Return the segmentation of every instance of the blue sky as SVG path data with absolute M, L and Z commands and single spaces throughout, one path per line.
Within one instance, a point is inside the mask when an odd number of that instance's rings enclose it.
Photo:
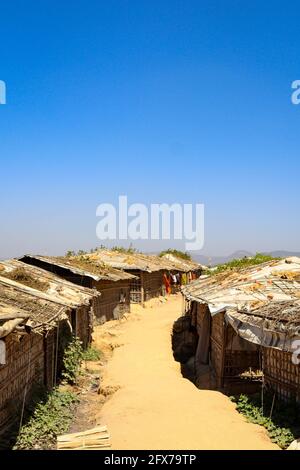
M 116 202 L 118 195 L 127 194 L 130 203 L 205 203 L 205 254 L 221 255 L 243 248 L 251 251 L 283 249 L 300 251 L 299 234 L 299 146 L 300 106 L 291 105 L 291 82 L 300 78 L 300 37 L 299 22 L 300 6 L 295 2 L 192 1 L 133 1 L 45 1 L 8 1 L 1 5 L 0 54 L 0 78 L 7 84 L 7 105 L 0 106 L 1 210 L 0 257 L 18 256 L 25 252 L 58 254 L 70 249 L 88 249 L 100 244 L 96 237 L 96 207 L 103 202 Z M 136 243 L 139 248 L 158 249 L 157 244 Z

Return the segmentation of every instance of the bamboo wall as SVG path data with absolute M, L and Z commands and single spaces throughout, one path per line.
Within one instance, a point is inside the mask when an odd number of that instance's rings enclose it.
M 44 382 L 47 388 L 50 389 L 56 385 L 63 369 L 63 362 L 64 352 L 72 338 L 72 332 L 69 323 L 65 320 L 60 322 L 57 326 L 46 333 L 44 339 L 44 356 L 45 354 Z M 75 328 L 73 324 L 73 334 L 75 334 Z M 76 317 L 74 311 L 74 320 Z
M 224 342 L 225 338 L 225 333 L 224 314 L 220 313 L 213 316 L 211 320 L 211 347 L 210 356 L 212 368 L 216 378 L 217 386 L 220 389 L 223 385 L 223 378 L 224 356 L 224 350 L 225 346 Z
M 94 321 L 95 324 L 101 324 L 107 321 L 121 318 L 126 313 L 130 311 L 130 280 L 121 280 L 116 282 L 110 281 L 104 281 L 94 282 L 94 286 L 101 292 L 101 297 L 95 300 L 93 305 Z
M 30 401 L 35 386 L 44 382 L 44 359 L 43 336 L 31 333 L 20 336 L 16 333 L 12 333 L 5 338 L 6 348 L 6 365 L 0 365 L 0 435 L 4 433 L 7 429 L 14 421 L 20 418 L 25 389 L 27 386 L 26 403 Z
M 82 306 L 77 308 L 75 313 L 76 317 L 75 334 L 82 342 L 82 345 L 85 350 L 90 345 L 92 340 L 93 322 L 93 316 L 91 306 Z
M 56 342 L 57 330 L 56 328 L 49 331 L 44 337 L 44 355 L 45 359 L 44 368 L 44 382 L 47 389 L 51 389 L 54 385 L 56 380 L 55 379 L 55 371 L 56 365 L 55 360 Z
M 163 271 L 159 271 L 151 273 L 144 272 L 143 275 L 144 298 L 145 301 L 149 300 L 155 297 L 158 297 L 162 295 L 163 275 Z
M 211 363 L 215 375 L 218 388 L 234 393 L 243 393 L 255 391 L 259 384 L 259 376 L 244 375 L 251 369 L 254 373 L 260 369 L 259 356 L 259 347 L 239 337 L 230 325 L 227 325 L 224 320 L 224 313 L 220 312 L 212 317 L 211 328 Z
M 224 363 L 224 378 L 230 378 L 243 373 L 251 368 L 254 372 L 260 368 L 259 353 L 259 347 L 256 345 L 245 340 L 237 335 L 231 325 L 226 325 L 226 335 L 225 339 L 226 345 Z
M 150 273 L 136 270 L 131 270 L 127 272 L 129 272 L 138 278 L 131 280 L 130 285 L 130 301 L 133 303 L 143 303 L 143 302 L 162 295 L 163 277 L 163 271 L 158 271 Z
M 143 299 L 142 286 L 142 272 L 140 271 L 130 271 L 130 274 L 136 275 L 136 279 L 132 279 L 130 282 L 130 302 L 135 303 L 142 303 Z
M 284 401 L 295 401 L 300 402 L 300 366 L 292 363 L 292 353 L 286 352 L 272 348 L 263 348 L 263 370 L 265 383 L 268 388 L 276 392 L 277 396 Z

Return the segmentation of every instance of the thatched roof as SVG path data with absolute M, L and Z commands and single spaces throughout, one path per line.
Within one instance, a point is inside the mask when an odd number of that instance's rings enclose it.
M 70 306 L 75 308 L 81 305 L 88 305 L 92 297 L 100 297 L 100 292 L 94 289 L 89 289 L 67 281 L 64 279 L 46 270 L 30 265 L 29 265 L 17 260 L 0 261 L 0 276 L 7 278 L 22 284 L 24 288 L 26 286 L 45 293 L 49 295 L 52 299 L 56 299 Z
M 142 253 L 126 252 L 115 250 L 100 249 L 95 252 L 84 255 L 89 259 L 95 262 L 99 262 L 112 267 L 128 271 L 135 270 L 146 272 L 169 271 L 188 272 L 201 269 L 200 265 L 194 262 L 188 260 L 184 260 L 173 255 L 168 255 L 160 257 L 155 255 L 149 255 Z
M 90 278 L 97 281 L 105 280 L 114 282 L 122 280 L 127 280 L 134 279 L 134 276 L 130 274 L 114 268 L 106 264 L 89 259 L 86 255 L 82 256 L 68 257 L 54 257 L 35 255 L 25 255 L 19 260 L 25 262 L 32 260 L 37 260 L 49 267 L 54 266 L 67 270 L 71 273 L 84 277 Z
M 22 323 L 27 325 L 34 329 L 42 330 L 54 327 L 59 319 L 70 311 L 70 307 L 60 302 L 55 300 L 46 294 L 37 291 L 28 287 L 25 287 L 6 278 L 0 277 L 0 323 L 6 322 L 8 313 L 17 318 L 23 319 Z
M 0 263 L 0 335 L 3 335 L 22 324 L 38 332 L 41 332 L 56 326 L 57 322 L 64 318 L 71 310 L 85 305 L 89 306 L 92 299 L 101 295 L 97 290 L 85 288 L 66 281 L 48 272 L 36 267 L 24 265 L 25 264 L 15 260 L 9 260 Z M 14 280 L 16 270 L 21 273 L 22 283 Z M 47 286 L 47 289 L 38 290 L 35 285 L 38 278 L 40 285 Z M 8 329 L 4 328 L 8 321 L 15 321 L 12 328 Z M 32 283 L 32 288 L 28 283 Z
M 238 312 L 252 318 L 256 318 L 258 321 L 263 320 L 266 327 L 271 328 L 275 331 L 284 329 L 289 328 L 295 328 L 300 330 L 300 301 L 287 301 L 283 302 L 271 302 L 261 307 L 255 308 L 249 312 L 245 309 L 239 309 Z
M 169 253 L 165 253 L 162 257 L 159 258 L 164 262 L 166 261 L 170 262 L 171 266 L 170 270 L 172 270 L 182 272 L 186 272 L 184 273 L 198 271 L 202 269 L 202 267 L 200 264 L 195 262 L 191 260 L 185 259 L 178 257 L 173 254 Z
M 163 263 L 158 260 L 154 257 L 147 255 L 139 253 L 129 253 L 121 251 L 114 250 L 110 251 L 105 249 L 100 249 L 95 252 L 85 255 L 91 260 L 95 262 L 99 262 L 114 268 L 128 271 L 135 270 L 146 272 L 156 272 L 164 269 Z
M 269 303 L 274 300 L 279 302 L 296 300 L 300 298 L 300 262 L 300 258 L 289 258 L 285 260 L 275 260 L 251 267 L 236 271 L 224 272 L 217 275 L 202 279 L 201 278 L 182 288 L 183 295 L 189 300 L 194 300 L 201 303 L 207 303 L 212 311 L 226 310 L 227 308 L 252 309 Z
M 225 320 L 232 326 L 239 336 L 253 343 L 292 352 L 294 341 L 300 339 L 300 258 L 289 258 L 284 260 L 275 260 L 241 270 L 228 273 L 224 272 L 217 275 L 195 281 L 182 289 L 185 299 L 207 304 L 212 315 L 224 311 Z

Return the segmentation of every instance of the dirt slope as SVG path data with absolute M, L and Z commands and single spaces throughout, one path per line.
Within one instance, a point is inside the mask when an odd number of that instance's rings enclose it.
M 261 427 L 247 423 L 243 417 L 235 411 L 234 406 L 227 397 L 218 392 L 199 390 L 190 382 L 181 376 L 179 364 L 174 361 L 171 348 L 170 334 L 173 323 L 181 313 L 181 297 L 176 297 L 164 304 L 145 309 L 135 308 L 135 312 L 124 323 L 110 322 L 96 329 L 95 340 L 100 346 L 102 334 L 109 335 L 117 346 L 110 361 L 105 368 L 104 385 L 121 387 L 104 405 L 96 418 L 97 422 L 107 424 L 112 437 L 112 449 L 155 449 L 164 450 L 185 449 L 279 449 L 269 439 Z

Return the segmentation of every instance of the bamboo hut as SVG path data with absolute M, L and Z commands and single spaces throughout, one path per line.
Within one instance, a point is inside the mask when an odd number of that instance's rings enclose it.
M 82 309 L 90 310 L 90 304 L 96 293 L 87 289 L 78 291 L 77 301 L 73 292 L 73 299 L 68 299 L 62 295 L 49 294 L 15 281 L 6 276 L 0 275 L 0 341 L 1 346 L 0 365 L 0 435 L 4 434 L 11 425 L 21 417 L 25 408 L 30 402 L 33 394 L 38 386 L 53 387 L 62 369 L 63 352 L 72 336 L 76 332 L 80 335 L 79 327 L 76 323 L 83 313 Z M 64 286 L 70 295 L 72 286 Z M 8 272 L 1 265 L 1 274 Z M 47 276 L 39 278 L 45 282 Z
M 99 249 L 97 252 L 86 255 L 92 262 L 99 262 L 133 276 L 130 282 L 130 302 L 143 304 L 144 302 L 153 298 L 161 296 L 163 291 L 163 278 L 164 268 L 163 264 L 153 257 L 138 253 L 130 253 L 113 250 L 112 251 Z
M 74 333 L 82 342 L 84 350 L 92 341 L 93 321 L 94 311 L 97 307 L 101 294 L 81 286 L 77 286 L 54 274 L 43 269 L 33 266 L 25 264 L 17 260 L 8 260 L 0 262 L 0 276 L 13 280 L 24 286 L 23 288 L 29 287 L 46 294 L 55 300 L 56 299 L 72 308 L 71 319 L 72 328 Z
M 178 291 L 182 283 L 186 283 L 193 278 L 196 278 L 201 271 L 201 266 L 194 262 L 182 260 L 176 257 L 171 258 L 152 255 L 148 255 L 141 253 L 112 250 L 100 249 L 95 252 L 86 255 L 90 260 L 100 262 L 117 269 L 135 275 L 130 284 L 130 296 L 131 302 L 143 304 L 144 302 L 153 298 L 166 294 L 166 277 L 177 276 L 176 282 L 169 281 L 169 283 L 172 287 L 169 293 Z M 183 282 L 184 278 L 187 281 Z
M 226 272 L 204 279 L 200 279 L 185 287 L 182 290 L 185 301 L 185 312 L 190 318 L 190 325 L 197 329 L 198 339 L 198 345 L 195 357 L 195 363 L 196 375 L 200 375 L 203 364 L 209 366 L 216 388 L 230 392 L 254 390 L 263 377 L 262 363 L 264 359 L 261 354 L 261 345 L 246 338 L 240 332 L 243 327 L 239 330 L 231 319 L 235 312 L 243 312 L 277 304 L 279 310 L 283 302 L 295 302 L 300 294 L 300 285 L 298 281 L 300 270 L 300 258 L 290 258 L 285 260 L 273 261 L 237 271 Z M 266 373 L 265 381 L 269 380 Z
M 53 257 L 26 255 L 20 259 L 21 262 L 32 266 L 37 266 L 54 274 L 74 284 L 96 290 L 102 294 L 94 301 L 93 306 L 94 324 L 101 324 L 109 320 L 117 319 L 121 318 L 124 314 L 130 312 L 130 284 L 135 280 L 135 276 L 99 262 L 91 260 L 86 256 L 74 257 Z
M 263 375 L 265 388 L 273 392 L 280 400 L 300 403 L 300 301 L 294 301 L 276 302 L 272 302 L 266 305 L 254 309 L 250 311 L 246 309 L 241 309 L 227 313 L 228 321 L 237 334 L 251 344 L 257 345 L 260 349 L 261 355 L 261 367 Z

